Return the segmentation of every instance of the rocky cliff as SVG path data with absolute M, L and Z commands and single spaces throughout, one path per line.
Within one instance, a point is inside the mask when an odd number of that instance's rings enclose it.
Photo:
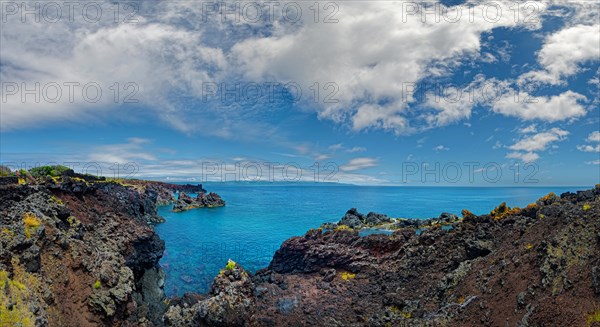
M 444 326 L 600 326 L 600 184 L 595 189 L 558 196 L 551 194 L 524 208 L 511 208 L 503 203 L 487 215 L 477 216 L 465 210 L 460 221 L 446 215 L 417 226 L 411 222 L 400 223 L 392 235 L 371 235 L 364 237 L 347 225 L 368 225 L 367 217 L 353 209 L 348 212 L 337 227 L 327 231 L 317 229 L 286 241 L 276 253 L 269 267 L 260 271 L 250 280 L 243 268 L 237 266 L 217 277 L 209 297 L 195 297 L 188 295 L 185 304 L 175 303 L 168 309 L 166 323 L 175 326 Z
M 158 193 L 170 186 L 139 181 L 134 184 L 102 180 L 87 180 L 77 176 L 63 176 L 35 185 L 18 185 L 13 182 L 0 183 L 0 325 L 15 326 L 394 326 L 600 326 L 600 188 L 557 196 L 551 194 L 524 208 L 510 208 L 504 202 L 487 215 L 477 216 L 465 210 L 462 219 L 449 214 L 426 220 L 394 220 L 378 213 L 361 214 L 355 209 L 349 210 L 340 222 L 285 241 L 268 267 L 253 275 L 236 263 L 229 262 L 215 279 L 209 294 L 187 294 L 181 298 L 166 299 L 162 288 L 165 276 L 158 264 L 164 250 L 164 244 L 153 230 L 152 225 L 162 220 L 157 214 Z M 383 226 L 394 233 L 360 236 L 359 228 Z
M 162 324 L 162 313 L 166 308 L 166 298 L 162 289 L 165 275 L 157 264 L 164 250 L 164 243 L 155 233 L 149 224 L 160 220 L 156 213 L 155 194 L 151 192 L 142 193 L 114 182 L 87 182 L 65 176 L 64 181 L 55 181 L 38 185 L 8 185 L 0 187 L 0 276 L 1 296 L 0 319 L 2 325 L 45 326 L 102 326 L 130 324 L 151 326 Z

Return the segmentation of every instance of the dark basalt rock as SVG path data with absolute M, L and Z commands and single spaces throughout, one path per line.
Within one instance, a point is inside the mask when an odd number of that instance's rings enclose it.
M 188 195 L 184 192 L 180 192 L 178 199 L 173 208 L 173 211 L 178 212 L 185 211 L 197 208 L 203 208 L 208 207 L 208 208 L 224 206 L 226 202 L 217 194 L 212 192 L 208 194 L 204 193 L 199 193 L 197 197 L 193 198 Z
M 598 309 L 600 250 L 600 187 L 591 190 L 541 198 L 536 204 L 523 209 L 505 209 L 502 215 L 475 215 L 465 210 L 464 221 L 452 214 L 442 213 L 437 219 L 404 219 L 394 222 L 397 228 L 392 235 L 359 236 L 357 231 L 338 226 L 366 226 L 367 217 L 352 209 L 330 230 L 311 230 L 303 236 L 287 239 L 275 254 L 268 268 L 258 271 L 249 290 L 234 293 L 234 299 L 225 296 L 233 292 L 216 286 L 201 305 L 170 307 L 167 316 L 173 318 L 171 325 L 294 326 L 502 326 L 506 325 L 553 326 L 583 326 L 589 324 L 590 314 Z M 381 221 L 383 217 L 372 214 L 370 223 Z M 450 231 L 439 227 L 451 223 Z M 205 303 L 221 303 L 214 306 Z
M 365 216 L 362 214 L 358 212 L 356 208 L 351 208 L 351 209 L 347 211 L 343 218 L 340 220 L 339 224 L 349 226 L 347 227 L 355 228 L 359 228 L 364 226 Z
M 35 317 L 37 326 L 92 326 L 137 325 L 142 322 L 147 326 L 160 326 L 166 307 L 164 291 L 164 273 L 158 264 L 164 250 L 164 243 L 148 225 L 149 217 L 158 217 L 152 192 L 143 192 L 111 182 L 81 180 L 76 177 L 64 176 L 60 182 L 55 180 L 37 185 L 11 185 L 0 187 L 0 269 L 13 273 L 18 266 L 23 271 L 18 278 L 28 278 L 24 284 L 30 295 L 27 306 Z M 29 236 L 25 235 L 24 217 L 26 213 L 39 221 L 39 226 L 29 228 Z

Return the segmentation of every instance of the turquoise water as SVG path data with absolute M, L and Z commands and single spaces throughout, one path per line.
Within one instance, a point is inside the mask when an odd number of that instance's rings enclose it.
M 166 251 L 160 263 L 168 274 L 165 289 L 168 295 L 181 295 L 186 292 L 207 292 L 214 277 L 230 258 L 253 271 L 267 266 L 282 242 L 292 236 L 303 235 L 308 229 L 318 227 L 324 222 L 337 222 L 349 208 L 354 207 L 365 214 L 371 211 L 385 213 L 392 217 L 421 218 L 437 217 L 442 212 L 450 212 L 460 215 L 461 209 L 466 208 L 477 214 L 487 213 L 502 201 L 506 201 L 509 206 L 523 206 L 550 192 L 560 193 L 585 189 L 590 187 L 475 188 L 445 187 L 388 187 L 301 185 L 247 185 L 216 184 L 204 184 L 208 190 L 219 193 L 227 203 L 226 207 L 194 210 L 181 213 L 170 212 L 171 206 L 159 207 L 159 213 L 168 220 L 155 228 L 166 244 Z

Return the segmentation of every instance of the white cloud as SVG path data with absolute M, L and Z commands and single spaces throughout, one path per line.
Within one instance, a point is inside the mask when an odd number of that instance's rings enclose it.
M 589 142 L 600 142 L 600 131 L 595 131 L 591 133 L 590 133 L 587 138 L 586 140 Z
M 561 94 L 547 97 L 543 96 L 532 96 L 525 92 L 519 92 L 517 96 L 506 93 L 490 104 L 494 112 L 508 116 L 517 117 L 524 120 L 539 120 L 551 122 L 560 121 L 583 116 L 586 114 L 586 109 L 578 102 L 587 100 L 585 96 L 572 91 L 567 91 Z
M 553 142 L 563 140 L 569 133 L 568 131 L 557 128 L 552 128 L 551 130 L 544 132 L 539 133 L 522 139 L 516 143 L 508 147 L 508 148 L 512 150 L 533 152 L 531 151 L 541 151 L 546 150 L 548 146 Z
M 579 145 L 578 144 L 577 149 L 584 152 L 599 152 L 600 154 L 600 144 L 594 146 L 592 145 Z
M 519 159 L 526 163 L 536 161 L 540 156 L 536 152 L 545 151 L 554 142 L 563 141 L 569 133 L 568 131 L 557 128 L 552 128 L 550 130 L 527 136 L 516 142 L 515 144 L 508 146 L 508 149 L 513 150 L 513 152 L 508 153 L 506 157 L 508 158 Z
M 468 117 L 470 110 L 464 110 L 458 106 L 446 110 L 440 110 L 426 121 L 412 120 L 407 108 L 413 99 L 413 93 L 408 84 L 417 83 L 427 76 L 439 76 L 447 74 L 459 61 L 480 57 L 481 33 L 498 28 L 515 28 L 524 22 L 515 20 L 511 15 L 500 15 L 499 21 L 493 22 L 481 15 L 475 15 L 474 20 L 469 22 L 469 7 L 480 13 L 484 11 L 484 5 L 474 2 L 460 6 L 462 17 L 457 23 L 441 20 L 438 24 L 431 21 L 422 22 L 420 13 L 403 17 L 406 3 L 402 2 L 344 2 L 340 7 L 340 21 L 335 24 L 306 24 L 292 31 L 284 25 L 270 36 L 253 38 L 237 43 L 232 52 L 237 64 L 245 73 L 247 78 L 254 80 L 268 80 L 293 81 L 305 86 L 321 83 L 335 82 L 339 90 L 335 95 L 338 103 L 326 103 L 316 107 L 319 117 L 348 125 L 355 131 L 374 129 L 390 130 L 398 134 L 412 133 L 432 123 L 440 125 L 447 124 L 461 117 Z M 510 12 L 510 2 L 497 2 L 504 12 Z M 547 6 L 540 2 L 538 8 L 543 12 Z
M 353 147 L 346 150 L 347 154 L 348 153 L 363 152 L 367 150 L 365 147 Z
M 530 163 L 535 161 L 539 159 L 539 155 L 535 153 L 531 152 L 527 152 L 523 153 L 519 152 L 511 152 L 506 155 L 507 158 L 515 159 L 519 159 L 525 163 Z
M 534 133 L 537 132 L 537 126 L 536 124 L 532 124 L 530 125 L 519 129 L 519 133 L 524 134 Z
M 587 161 L 586 164 L 593 165 L 600 165 L 600 160 L 596 160 L 592 161 Z
M 544 68 L 544 70 L 528 72 L 520 77 L 521 83 L 525 83 L 529 81 L 553 84 L 560 84 L 562 78 L 568 77 L 577 73 L 581 64 L 591 61 L 596 61 L 600 60 L 600 24 L 588 25 L 581 25 L 569 26 L 547 37 L 542 48 L 538 54 L 538 61 Z
M 115 163 L 124 164 L 140 160 L 149 161 L 158 160 L 155 156 L 149 152 L 144 150 L 145 146 L 151 142 L 150 140 L 141 138 L 129 138 L 127 143 L 119 144 L 113 144 L 98 146 L 92 149 L 89 154 L 87 160 L 91 162 L 110 163 Z
M 588 144 L 584 145 L 579 145 L 578 144 L 577 149 L 584 152 L 599 152 L 600 154 L 600 131 L 595 131 L 591 133 L 590 133 L 586 139 L 587 142 L 592 143 L 598 143 L 595 145 L 591 144 L 593 145 Z
M 346 171 L 344 172 L 359 170 L 377 166 L 377 160 L 373 158 L 363 157 L 359 157 L 361 158 L 354 158 L 350 160 L 345 164 L 339 167 L 341 171 Z
M 439 145 L 433 148 L 433 150 L 437 151 L 435 152 L 446 151 L 450 150 L 449 148 L 442 145 Z

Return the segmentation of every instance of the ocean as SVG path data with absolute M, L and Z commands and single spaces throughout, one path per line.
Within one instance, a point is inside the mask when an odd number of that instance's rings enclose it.
M 197 209 L 179 213 L 170 212 L 172 206 L 159 207 L 159 214 L 166 218 L 166 222 L 155 227 L 156 231 L 165 242 L 166 250 L 160 263 L 167 275 L 165 289 L 167 295 L 182 295 L 186 292 L 208 293 L 213 279 L 226 264 L 229 258 L 253 272 L 268 265 L 274 253 L 285 240 L 293 236 L 301 236 L 309 229 L 318 227 L 325 222 L 336 222 L 352 207 L 365 214 L 371 211 L 382 213 L 395 218 L 433 218 L 445 211 L 459 215 L 461 210 L 466 208 L 476 214 L 488 213 L 501 202 L 506 201 L 509 206 L 524 206 L 551 192 L 558 194 L 568 191 L 584 190 L 592 187 L 412 187 L 293 184 L 236 184 L 212 183 L 203 185 L 207 190 L 220 194 L 226 202 L 226 207 Z

